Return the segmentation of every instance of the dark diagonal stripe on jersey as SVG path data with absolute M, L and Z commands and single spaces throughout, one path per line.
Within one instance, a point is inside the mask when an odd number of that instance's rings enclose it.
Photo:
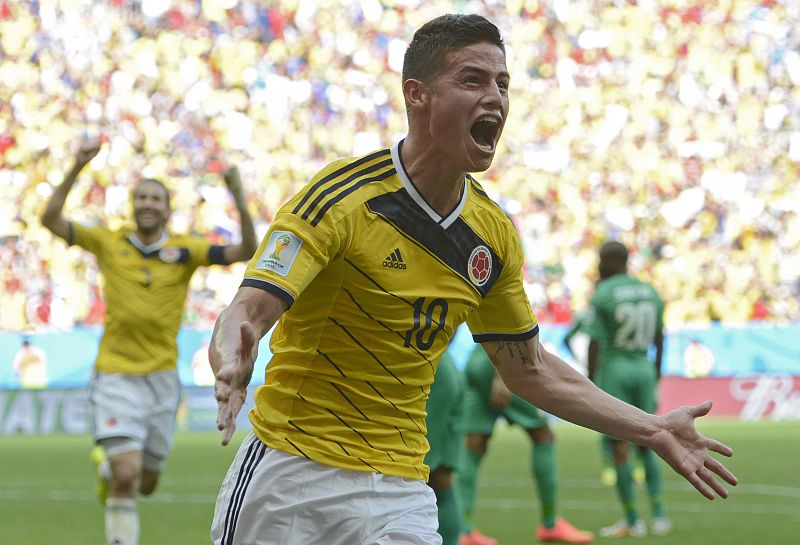
M 294 422 L 292 420 L 288 420 L 287 423 L 291 426 L 295 428 L 297 430 L 306 435 L 308 435 L 308 433 Z
M 292 211 L 293 214 L 297 215 L 306 203 L 316 191 L 329 182 L 367 163 L 384 155 L 390 155 L 390 149 L 383 149 L 370 154 L 361 158 L 356 161 L 347 164 L 335 171 L 327 175 L 314 184 L 306 193 L 301 200 Z
M 363 442 L 367 444 L 370 448 L 375 449 L 375 448 L 368 440 L 365 436 L 353 427 L 337 414 L 333 411 L 331 409 L 325 408 L 326 411 L 333 416 L 349 429 L 359 436 Z
M 305 458 L 311 460 L 311 458 L 295 444 L 289 439 L 286 437 L 283 438 L 301 455 Z
M 347 196 L 369 183 L 382 181 L 396 174 L 395 168 L 391 168 L 382 173 L 371 177 L 363 178 L 351 186 L 343 190 L 329 200 L 322 206 L 314 217 L 310 222 L 312 226 L 316 226 L 327 211 L 334 205 L 339 202 Z M 384 163 L 391 164 L 391 161 L 386 161 L 380 164 Z
M 502 273 L 503 264 L 493 248 L 483 239 L 460 217 L 445 230 L 421 209 L 405 189 L 394 192 L 382 194 L 369 200 L 366 204 L 371 211 L 381 216 L 403 234 L 459 275 L 484 298 Z M 484 246 L 489 249 L 492 259 L 491 273 L 488 280 L 482 286 L 477 286 L 471 281 L 468 273 L 469 259 L 472 252 L 477 246 Z
M 380 170 L 393 165 L 391 158 L 357 170 L 342 179 L 330 184 L 321 191 L 310 203 L 301 216 L 304 220 L 308 219 L 321 202 L 331 197 L 336 191 L 357 180 L 359 180 Z M 343 190 L 344 195 L 349 194 L 349 191 Z M 328 209 L 323 207 L 324 211 Z M 316 224 L 318 220 L 312 223 Z M 341 199 L 335 199 L 337 201 Z M 321 217 L 319 213 L 317 215 Z
M 403 433 L 401 429 L 395 426 L 395 428 L 397 431 L 399 435 L 401 440 L 406 447 L 410 450 L 411 450 L 411 448 L 406 441 L 403 435 Z
M 337 391 L 347 403 L 355 409 L 365 420 L 370 421 L 371 419 L 358 408 L 348 397 L 335 383 L 330 383 Z
M 410 308 L 415 308 L 415 304 L 414 304 L 407 300 L 384 288 L 384 287 L 368 274 L 357 266 L 354 262 L 345 257 L 344 260 L 360 274 L 367 280 L 371 282 L 375 286 L 385 293 L 407 304 Z M 438 325 L 442 325 L 436 320 L 432 319 L 433 323 L 438 326 Z
M 329 321 L 330 320 L 349 336 L 354 342 L 366 352 L 390 375 L 400 384 L 405 385 L 405 383 L 398 377 L 380 361 L 374 353 L 372 352 L 357 339 L 341 324 L 332 317 L 328 317 Z
M 410 307 L 414 309 L 415 305 L 409 301 L 387 290 L 374 279 L 362 270 L 352 261 L 345 257 L 344 260 L 358 272 L 378 288 L 385 293 L 394 297 L 406 303 Z
M 239 476 L 233 490 L 226 514 L 226 518 L 224 528 L 221 545 L 232 545 L 233 539 L 245 492 L 251 481 L 256 467 L 263 457 L 266 450 L 266 446 L 254 437 L 241 464 Z
M 323 352 L 319 350 L 317 350 L 318 353 L 323 356 L 338 373 L 344 378 L 346 378 L 346 376 L 341 370 L 331 359 L 328 355 Z
M 375 468 L 363 459 L 362 458 L 358 458 L 362 463 L 368 467 L 373 471 L 377 473 L 381 473 L 382 472 Z
M 350 291 L 343 287 L 343 291 L 348 295 L 353 302 L 365 316 L 382 326 L 385 330 L 392 332 L 405 342 L 405 335 L 392 329 L 391 328 L 378 319 L 374 317 L 365 309 L 360 305 Z M 431 370 L 435 375 L 435 371 L 431 361 L 412 343 L 410 346 L 416 353 L 428 363 L 431 368 Z
M 419 432 L 422 432 L 422 430 L 412 416 L 405 411 L 398 408 L 391 400 L 387 398 L 372 384 L 368 381 L 364 382 L 380 397 L 385 401 L 391 405 L 396 411 L 401 412 L 413 423 Z

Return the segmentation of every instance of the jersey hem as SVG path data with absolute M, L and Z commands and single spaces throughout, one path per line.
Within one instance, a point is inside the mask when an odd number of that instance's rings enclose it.
M 415 480 L 427 481 L 429 477 L 429 466 L 423 463 L 421 466 L 401 465 L 392 468 L 382 467 L 375 467 L 371 469 L 356 460 L 344 457 L 323 454 L 316 450 L 306 449 L 299 453 L 297 446 L 285 440 L 267 434 L 254 425 L 253 431 L 260 441 L 269 447 L 296 456 L 301 456 L 305 458 L 324 465 L 341 469 L 370 473 L 376 473 Z M 376 466 L 384 466 L 378 462 L 375 462 Z

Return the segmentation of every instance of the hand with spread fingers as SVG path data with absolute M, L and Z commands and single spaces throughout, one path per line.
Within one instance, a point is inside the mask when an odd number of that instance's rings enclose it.
M 733 449 L 718 441 L 701 435 L 694 426 L 694 420 L 707 414 L 713 405 L 710 400 L 702 404 L 690 407 L 682 407 L 672 411 L 663 417 L 663 431 L 656 436 L 651 446 L 674 470 L 685 478 L 707 499 L 712 500 L 717 496 L 727 498 L 728 492 L 724 485 L 720 482 L 720 478 L 734 487 L 739 481 L 727 467 L 710 455 L 712 451 L 727 457 L 733 456 Z
M 222 445 L 228 445 L 236 428 L 236 419 L 246 400 L 247 388 L 252 375 L 253 365 L 257 357 L 258 345 L 258 337 L 252 324 L 243 321 L 240 325 L 240 342 L 235 351 L 228 354 L 224 354 L 212 345 L 208 356 L 218 367 L 215 384 L 215 395 L 218 405 L 217 426 L 219 430 L 223 432 Z

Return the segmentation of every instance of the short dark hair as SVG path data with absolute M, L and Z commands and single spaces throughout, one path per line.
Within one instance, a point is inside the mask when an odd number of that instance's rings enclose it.
M 141 178 L 138 182 L 134 188 L 133 192 L 134 194 L 143 183 L 151 183 L 159 185 L 162 189 L 164 193 L 168 209 L 170 209 L 170 205 L 171 197 L 170 193 L 165 184 L 161 181 L 157 179 L 153 178 Z
M 611 264 L 624 266 L 627 263 L 629 255 L 627 248 L 621 243 L 617 241 L 607 241 L 600 248 L 599 254 L 601 261 Z
M 416 79 L 429 84 L 434 81 L 445 65 L 446 56 L 450 51 L 483 42 L 488 42 L 498 46 L 505 53 L 504 42 L 497 27 L 484 17 L 476 14 L 445 14 L 426 23 L 416 31 L 405 53 L 401 80 Z
M 604 279 L 617 274 L 624 273 L 627 267 L 627 263 L 629 254 L 627 248 L 620 242 L 614 240 L 603 243 L 599 251 L 599 256 L 600 260 L 598 265 L 600 276 Z

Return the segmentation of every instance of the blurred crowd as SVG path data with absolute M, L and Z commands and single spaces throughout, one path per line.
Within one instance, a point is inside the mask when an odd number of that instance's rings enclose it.
M 116 227 L 130 221 L 129 188 L 142 176 L 161 178 L 173 192 L 172 232 L 197 232 L 222 242 L 238 238 L 236 214 L 220 176 L 228 164 L 239 165 L 259 235 L 265 233 L 277 208 L 327 162 L 392 144 L 407 130 L 399 75 L 404 49 L 415 28 L 441 12 L 481 12 L 499 25 L 506 39 L 511 82 L 511 113 L 492 169 L 476 176 L 517 222 L 526 254 L 525 276 L 529 295 L 541 322 L 567 323 L 585 307 L 594 287 L 597 248 L 606 238 L 617 238 L 632 248 L 631 271 L 654 284 L 667 302 L 666 324 L 799 320 L 800 311 L 800 4 L 794 0 L 487 0 L 483 1 L 393 0 L 0 0 L 0 330 L 23 330 L 103 323 L 102 282 L 92 255 L 55 240 L 38 222 L 42 206 L 68 169 L 81 139 L 100 137 L 106 144 L 80 177 L 64 211 L 72 221 Z M 243 266 L 200 270 L 194 277 L 185 317 L 187 326 L 209 327 L 238 287 Z

